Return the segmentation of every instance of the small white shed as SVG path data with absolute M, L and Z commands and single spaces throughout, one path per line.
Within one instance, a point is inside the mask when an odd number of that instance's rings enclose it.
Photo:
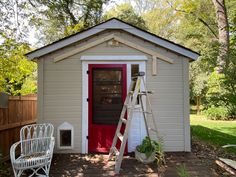
M 29 60 L 35 60 L 38 64 L 38 122 L 51 122 L 55 127 L 57 145 L 56 152 L 76 152 L 80 153 L 99 152 L 108 152 L 111 144 L 122 107 L 132 75 L 140 71 L 144 71 L 147 87 L 155 93 L 150 96 L 159 132 L 164 141 L 164 147 L 165 151 L 190 151 L 189 95 L 189 61 L 196 60 L 199 56 L 199 54 L 191 50 L 131 25 L 114 18 L 88 29 L 65 38 L 26 54 Z M 127 149 L 130 153 L 141 142 L 146 133 L 145 130 L 141 112 L 136 112 L 132 123 L 131 130 L 128 140 L 128 147 Z M 64 129 L 59 130 L 60 126 Z

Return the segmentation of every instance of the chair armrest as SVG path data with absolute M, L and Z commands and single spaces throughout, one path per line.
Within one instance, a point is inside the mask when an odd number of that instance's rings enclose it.
M 20 145 L 21 142 L 19 141 L 13 144 L 12 145 L 10 149 L 10 157 L 12 162 L 14 162 L 16 160 L 15 155 L 16 149 L 18 145 Z
M 55 143 L 55 138 L 53 137 L 51 137 L 50 148 L 50 153 L 53 154 L 54 147 Z

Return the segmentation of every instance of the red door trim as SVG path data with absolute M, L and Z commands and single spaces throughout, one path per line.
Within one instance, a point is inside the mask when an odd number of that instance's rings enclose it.
M 88 109 L 88 120 L 89 118 L 88 125 L 88 136 L 89 138 L 91 133 L 92 127 L 92 114 L 93 116 L 92 107 L 93 106 L 92 99 L 93 94 L 92 85 L 92 70 L 96 68 L 122 68 L 122 81 L 123 79 L 122 87 L 123 85 L 122 92 L 123 90 L 122 96 L 122 100 L 124 104 L 127 92 L 127 69 L 126 64 L 90 64 L 88 65 L 89 73 L 89 77 L 88 75 L 89 80 L 88 85 L 88 94 L 89 98 Z M 98 151 L 91 146 L 91 141 L 88 140 L 88 152 L 99 152 L 106 153 L 110 150 L 108 149 L 100 150 Z M 107 128 L 107 125 L 99 125 L 103 128 Z M 126 153 L 127 151 L 127 146 L 125 149 Z M 115 128 L 116 130 L 116 125 Z

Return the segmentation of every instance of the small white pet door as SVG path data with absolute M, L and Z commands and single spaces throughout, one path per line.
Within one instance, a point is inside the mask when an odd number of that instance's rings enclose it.
M 58 148 L 61 149 L 72 149 L 74 145 L 73 138 L 74 140 L 73 136 L 74 138 L 74 133 L 73 126 L 67 122 L 65 122 L 59 126 L 58 129 L 57 134 L 58 132 Z

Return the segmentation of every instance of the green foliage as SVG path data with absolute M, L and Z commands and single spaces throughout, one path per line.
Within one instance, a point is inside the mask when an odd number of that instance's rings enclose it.
M 97 24 L 101 22 L 103 10 L 103 6 L 109 2 L 109 0 L 64 0 L 58 1 L 36 0 L 31 0 L 28 8 L 31 9 L 30 24 L 35 26 L 40 32 L 39 37 L 43 43 L 50 43 L 54 41 L 62 38 L 66 36 L 82 30 Z
M 223 79 L 225 78 L 224 74 L 219 74 L 215 71 L 213 72 L 209 75 L 208 84 L 207 82 L 208 90 L 206 95 L 209 100 L 208 103 L 214 101 L 215 99 L 218 103 L 219 99 L 219 96 L 223 94 L 225 91 L 225 90 L 222 86 Z M 216 102 L 215 104 L 217 104 Z M 210 101 L 211 100 L 213 101 Z
M 15 1 L 9 0 L 1 0 L 0 3 L 0 18 L 1 16 L 0 25 L 0 33 L 3 33 L 16 39 L 21 41 L 26 40 L 27 36 L 28 36 L 29 28 L 30 28 L 27 22 L 28 18 L 27 17 L 26 8 L 25 8 L 27 3 L 25 2 L 28 0 L 13 0 Z
M 190 177 L 190 176 L 185 165 L 186 164 L 181 164 L 181 165 L 177 167 L 177 173 L 179 177 Z
M 228 112 L 227 108 L 222 106 L 217 107 L 213 106 L 210 107 L 202 112 L 204 113 L 202 114 L 206 115 L 206 117 L 212 120 L 227 120 L 229 115 Z
M 145 153 L 145 154 L 147 158 L 151 156 L 150 155 L 154 152 L 155 152 L 155 158 L 157 162 L 157 164 L 161 166 L 162 165 L 165 163 L 164 154 L 164 153 L 161 142 L 157 142 L 153 140 L 151 140 L 147 135 L 143 140 L 141 145 L 137 146 L 137 151 L 141 153 Z
M 64 32 L 64 35 L 67 36 L 71 35 L 83 30 L 84 29 L 84 25 L 81 21 L 81 23 L 79 23 L 75 25 L 67 26 Z
M 190 82 L 191 92 L 191 96 L 192 98 L 198 96 L 203 96 L 205 94 L 207 87 L 207 77 L 208 77 L 206 73 L 202 72 L 202 68 L 198 66 L 200 65 L 199 64 L 200 60 L 193 63 L 191 63 L 190 68 Z
M 147 158 L 150 157 L 150 156 L 155 150 L 157 143 L 149 138 L 150 137 L 145 137 L 143 140 L 141 145 L 137 146 L 137 148 L 138 152 L 145 153 L 145 154 Z
M 26 87 L 26 85 L 23 87 L 26 88 L 22 90 L 22 86 L 27 82 L 28 85 L 34 84 L 36 88 L 36 79 L 29 79 L 32 78 L 32 73 L 36 71 L 36 63 L 28 61 L 25 57 L 24 55 L 25 53 L 30 51 L 28 44 L 24 43 L 19 43 L 14 40 L 16 39 L 13 39 L 9 38 L 4 35 L 1 36 L 4 40 L 4 41 L 0 46 L 0 91 L 6 92 L 7 93 L 11 95 L 17 95 L 26 94 L 28 93 Z M 34 89 L 34 93 L 36 91 L 35 87 Z M 32 90 L 29 92 L 32 93 Z
M 155 4 L 153 1 L 153 5 L 152 8 L 151 8 L 143 14 L 143 17 L 147 26 L 148 26 L 149 31 L 159 36 L 166 38 L 166 39 L 175 40 L 175 34 L 177 30 L 177 27 L 176 22 L 179 18 L 179 17 L 168 4 L 167 2 L 163 1 L 155 1 Z
M 145 30 L 147 30 L 147 25 L 146 27 L 145 22 L 141 16 L 136 13 L 135 12 L 133 8 L 130 4 L 125 3 L 125 4 L 118 5 L 117 7 L 113 8 L 107 12 L 104 16 L 104 20 L 106 20 L 114 17 L 131 24 Z
M 160 166 L 165 164 L 165 159 L 163 147 L 162 142 L 157 143 L 156 141 L 155 143 L 155 147 L 156 145 L 155 150 L 155 158 L 159 167 L 160 167 Z
M 21 95 L 25 95 L 33 93 L 37 93 L 37 81 L 36 83 L 37 77 L 35 71 L 34 73 L 25 79 L 24 83 L 22 85 L 20 93 Z
M 235 45 L 232 45 L 229 56 L 228 65 L 226 69 L 224 71 L 224 76 L 225 76 L 222 82 L 221 82 L 226 91 L 225 92 L 222 96 L 222 99 L 227 108 L 231 116 L 232 117 L 236 118 L 236 74 L 235 76 L 236 70 L 236 49 Z
M 236 60 L 235 53 L 236 55 L 235 49 L 231 49 L 228 62 L 228 66 L 221 75 L 215 71 L 210 74 L 209 77 L 207 85 L 208 90 L 206 94 L 206 100 L 205 107 L 210 107 L 214 106 L 217 107 L 221 106 L 226 108 L 224 109 L 227 109 L 227 116 L 230 118 L 236 118 L 236 83 L 235 79 L 236 65 Z

